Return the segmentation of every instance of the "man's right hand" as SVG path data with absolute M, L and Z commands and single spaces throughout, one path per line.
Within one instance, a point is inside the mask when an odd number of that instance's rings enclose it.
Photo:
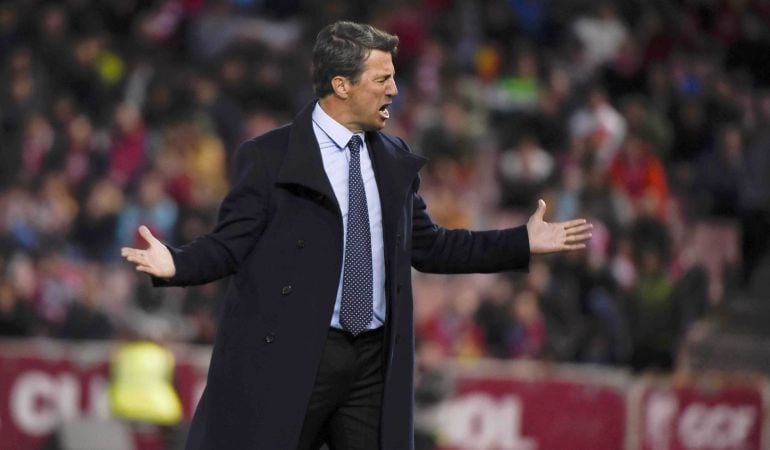
M 174 276 L 176 271 L 172 256 L 170 252 L 166 246 L 156 238 L 152 234 L 146 226 L 143 225 L 139 227 L 139 233 L 142 237 L 150 246 L 145 249 L 139 249 L 124 247 L 121 250 L 121 255 L 129 261 L 136 265 L 136 270 L 160 278 L 169 278 Z

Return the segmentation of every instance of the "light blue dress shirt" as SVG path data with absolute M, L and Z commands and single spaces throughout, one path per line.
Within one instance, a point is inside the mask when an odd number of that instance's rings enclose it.
M 320 148 L 324 168 L 338 202 L 342 216 L 343 228 L 343 244 L 346 239 L 349 203 L 348 185 L 350 151 L 346 145 L 355 134 L 336 121 L 321 108 L 320 104 L 316 103 L 312 115 L 313 129 Z M 360 164 L 368 208 L 372 251 L 373 287 L 373 318 L 368 328 L 374 329 L 384 325 L 386 314 L 385 281 L 385 271 L 381 205 L 374 172 L 367 148 L 363 132 L 357 134 L 361 137 L 363 144 L 360 150 Z M 341 265 L 342 269 L 338 286 L 331 326 L 342 329 L 339 319 L 342 291 L 342 283 L 344 268 L 344 245 Z

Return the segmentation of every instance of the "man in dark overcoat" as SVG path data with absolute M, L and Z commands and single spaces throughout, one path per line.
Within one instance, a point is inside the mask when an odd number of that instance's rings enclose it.
M 161 286 L 194 285 L 232 276 L 211 359 L 207 385 L 195 413 L 187 443 L 188 449 L 316 449 L 325 443 L 335 450 L 405 450 L 413 448 L 413 391 L 414 345 L 411 269 L 434 273 L 468 273 L 527 269 L 531 254 L 579 249 L 590 236 L 590 226 L 584 219 L 552 224 L 543 221 L 545 204 L 542 200 L 527 224 L 511 229 L 488 231 L 449 230 L 432 223 L 419 192 L 418 172 L 426 160 L 411 153 L 402 139 L 380 132 L 389 117 L 388 107 L 397 92 L 393 59 L 399 38 L 370 26 L 341 21 L 325 27 L 317 37 L 313 58 L 313 82 L 318 99 L 303 109 L 291 123 L 243 143 L 237 155 L 234 183 L 221 205 L 216 229 L 179 248 L 164 246 L 143 225 L 139 231 L 150 246 L 145 249 L 123 248 L 122 255 Z

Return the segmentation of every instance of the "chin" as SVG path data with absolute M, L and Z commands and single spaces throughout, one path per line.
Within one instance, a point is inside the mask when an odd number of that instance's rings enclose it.
M 374 124 L 369 124 L 362 129 L 365 131 L 375 131 L 382 130 L 385 126 L 386 122 L 382 121 L 384 122 L 372 123 Z

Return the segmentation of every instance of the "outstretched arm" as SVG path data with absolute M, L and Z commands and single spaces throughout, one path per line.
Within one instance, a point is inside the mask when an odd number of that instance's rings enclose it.
M 220 206 L 217 225 L 211 232 L 197 238 L 188 244 L 178 247 L 167 247 L 155 238 L 146 227 L 140 227 L 140 233 L 150 246 L 145 249 L 124 248 L 121 253 L 127 260 L 135 264 L 137 270 L 153 275 L 153 284 L 157 286 L 181 286 L 201 284 L 216 280 L 236 272 L 257 241 L 267 222 L 268 181 L 264 165 L 260 160 L 255 141 L 251 140 L 243 144 L 238 152 L 235 166 L 237 171 L 234 184 Z
M 172 256 L 167 247 L 156 238 L 152 234 L 146 226 L 143 225 L 139 227 L 139 235 L 150 245 L 145 249 L 140 249 L 125 247 L 121 248 L 121 255 L 130 262 L 134 263 L 137 271 L 143 272 L 158 278 L 170 278 L 175 275 L 176 270 Z
M 540 200 L 537 210 L 530 218 L 527 224 L 514 228 L 500 230 L 478 231 L 446 229 L 433 223 L 427 213 L 425 203 L 419 195 L 415 194 L 414 200 L 413 219 L 412 264 L 417 270 L 434 273 L 455 273 L 494 272 L 506 270 L 526 270 L 529 264 L 530 255 L 575 250 L 585 248 L 585 243 L 591 236 L 592 225 L 585 220 L 581 219 L 558 223 L 548 223 L 543 220 L 546 206 L 544 201 Z

